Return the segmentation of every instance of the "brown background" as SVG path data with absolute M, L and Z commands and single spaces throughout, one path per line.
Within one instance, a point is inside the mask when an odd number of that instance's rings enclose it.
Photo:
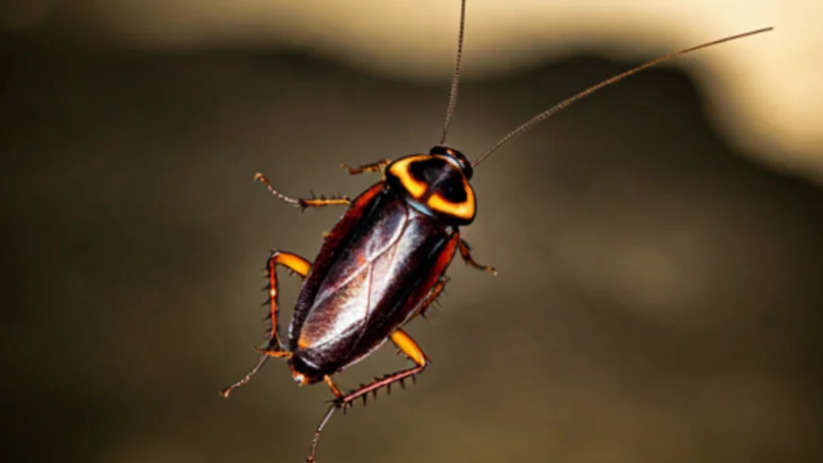
M 311 258 L 342 210 L 296 211 L 271 199 L 250 177 L 259 169 L 286 193 L 359 193 L 376 178 L 348 176 L 336 167 L 427 150 L 438 140 L 448 83 L 390 79 L 315 55 L 311 49 L 242 49 L 166 53 L 102 47 L 94 50 L 39 32 L 4 32 L 0 70 L 4 294 L 0 328 L 4 454 L 18 461 L 182 462 L 301 461 L 329 393 L 324 386 L 296 389 L 284 366 L 272 362 L 250 385 L 225 402 L 216 391 L 251 367 L 262 328 L 262 268 L 270 248 L 288 249 Z M 645 73 L 580 104 L 508 147 L 478 169 L 473 184 L 479 195 L 479 219 L 464 231 L 478 260 L 498 266 L 497 279 L 454 262 L 448 291 L 434 317 L 408 326 L 434 362 L 415 386 L 333 419 L 321 445 L 321 461 L 474 461 L 643 462 L 814 461 L 821 458 L 820 341 L 823 251 L 823 189 L 805 180 L 770 171 L 734 149 L 704 121 L 715 103 L 699 94 L 686 71 L 671 68 Z M 474 157 L 517 123 L 586 85 L 642 61 L 606 61 L 596 51 L 464 84 L 449 143 Z M 406 364 L 387 348 L 339 377 L 347 387 Z M 284 303 L 287 307 L 300 287 L 286 279 Z

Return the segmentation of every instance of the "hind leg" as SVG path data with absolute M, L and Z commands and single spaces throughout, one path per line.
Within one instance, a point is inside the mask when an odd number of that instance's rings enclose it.
M 328 375 L 324 378 L 335 396 L 334 400 L 325 413 L 313 436 L 310 453 L 306 460 L 310 463 L 316 462 L 316 455 L 321 433 L 335 411 L 339 408 L 345 408 L 351 405 L 354 400 L 361 398 L 365 402 L 367 394 L 371 393 L 376 394 L 377 390 L 384 387 L 390 388 L 393 383 L 398 382 L 402 385 L 404 380 L 410 376 L 414 380 L 414 375 L 423 371 L 430 362 L 427 356 L 412 338 L 402 329 L 398 329 L 390 335 L 391 341 L 414 363 L 414 367 L 399 371 L 372 382 L 346 394 L 342 393 Z
M 415 365 L 414 367 L 398 371 L 375 380 L 352 391 L 341 397 L 339 396 L 335 399 L 335 403 L 344 408 L 350 406 L 354 400 L 360 398 L 365 402 L 368 393 L 375 393 L 379 389 L 385 387 L 389 388 L 394 383 L 398 382 L 402 383 L 406 378 L 411 377 L 421 372 L 427 367 L 430 361 L 416 342 L 403 330 L 399 328 L 389 336 L 391 340 L 399 350 L 405 354 L 408 359 L 412 361 Z

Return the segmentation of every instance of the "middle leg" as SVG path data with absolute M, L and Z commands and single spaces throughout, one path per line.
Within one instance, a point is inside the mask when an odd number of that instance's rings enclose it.
M 311 265 L 309 261 L 296 254 L 282 251 L 273 251 L 267 262 L 267 272 L 268 280 L 267 291 L 269 310 L 267 333 L 268 342 L 265 348 L 258 349 L 262 354 L 257 363 L 244 377 L 222 390 L 221 395 L 227 398 L 234 389 L 248 383 L 251 379 L 264 364 L 269 357 L 289 358 L 292 353 L 285 349 L 279 338 L 278 331 L 278 286 L 276 270 L 278 265 L 283 266 L 304 278 L 308 275 Z
M 274 355 L 278 352 L 283 352 L 285 349 L 279 338 L 278 331 L 278 321 L 279 309 L 278 300 L 279 292 L 276 269 L 278 265 L 285 267 L 304 278 L 308 275 L 311 266 L 310 262 L 298 255 L 293 253 L 276 250 L 274 250 L 267 261 L 268 289 L 269 321 L 267 328 L 268 345 L 264 352 L 268 352 L 270 356 L 281 357 L 284 355 Z

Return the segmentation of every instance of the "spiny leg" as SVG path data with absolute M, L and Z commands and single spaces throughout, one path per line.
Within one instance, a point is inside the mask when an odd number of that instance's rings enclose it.
M 291 357 L 291 353 L 284 348 L 279 338 L 278 331 L 278 287 L 276 269 L 278 265 L 282 265 L 304 278 L 308 275 L 311 266 L 310 262 L 296 254 L 274 250 L 267 261 L 268 293 L 268 300 L 270 315 L 268 331 L 268 345 L 264 348 L 257 348 L 262 355 L 255 366 L 242 378 L 221 391 L 223 397 L 227 398 L 234 389 L 248 383 L 251 379 L 270 357 L 285 358 Z
M 471 248 L 465 240 L 461 239 L 458 246 L 461 256 L 466 263 L 478 269 L 487 271 L 491 273 L 496 276 L 497 272 L 493 266 L 480 264 L 475 261 L 472 257 L 470 252 Z
M 387 165 L 391 163 L 391 159 L 383 159 L 376 162 L 359 166 L 360 167 L 352 167 L 346 164 L 341 164 L 341 168 L 348 170 L 350 175 L 355 175 L 360 174 L 366 172 L 382 172 Z
M 346 394 L 345 396 L 337 398 L 335 402 L 340 406 L 345 407 L 350 406 L 354 400 L 362 397 L 365 403 L 365 399 L 366 395 L 371 392 L 375 392 L 382 387 L 387 387 L 396 382 L 402 382 L 407 378 L 417 374 L 424 370 L 430 362 L 422 350 L 410 336 L 406 332 L 399 328 L 389 336 L 392 341 L 416 366 L 387 375 Z
M 254 179 L 263 183 L 272 194 L 278 199 L 294 206 L 300 207 L 303 209 L 310 207 L 320 207 L 330 205 L 349 205 L 352 201 L 347 197 L 343 196 L 329 197 L 296 198 L 288 196 L 276 190 L 267 178 L 262 173 L 255 173 Z
M 420 305 L 413 316 L 421 315 L 425 318 L 429 306 L 435 302 L 445 289 L 445 285 L 451 280 L 448 276 L 444 275 L 440 277 L 427 296 Z
M 365 396 L 371 392 L 375 393 L 379 388 L 388 387 L 395 382 L 401 382 L 406 378 L 421 372 L 430 362 L 423 351 L 409 335 L 399 328 L 389 336 L 393 343 L 411 360 L 415 363 L 415 367 L 399 371 L 376 380 L 353 391 L 343 395 L 328 375 L 324 376 L 324 380 L 329 386 L 335 396 L 335 400 L 325 413 L 313 436 L 310 453 L 306 460 L 309 463 L 314 463 L 316 459 L 316 453 L 321 433 L 335 411 L 339 408 L 344 408 L 350 406 L 352 402 L 358 398 L 363 397 L 365 402 Z
M 285 351 L 279 338 L 278 331 L 278 316 L 279 312 L 278 297 L 279 296 L 276 269 L 278 265 L 285 267 L 297 274 L 303 278 L 307 276 L 311 267 L 311 263 L 302 257 L 296 254 L 277 250 L 273 250 L 267 262 L 268 288 L 268 302 L 270 310 L 269 343 L 266 351 Z

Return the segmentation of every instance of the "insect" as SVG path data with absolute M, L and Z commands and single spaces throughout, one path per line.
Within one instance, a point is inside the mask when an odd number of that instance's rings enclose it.
M 600 89 L 654 65 L 692 51 L 770 30 L 765 28 L 719 39 L 663 56 L 600 82 L 536 115 L 507 134 L 473 162 L 457 150 L 445 145 L 449 124 L 456 105 L 461 67 L 466 6 L 462 0 L 456 64 L 440 143 L 427 153 L 404 156 L 392 161 L 387 159 L 354 168 L 346 166 L 350 174 L 380 173 L 382 179 L 356 197 L 294 198 L 281 193 L 261 173 L 254 176 L 278 199 L 300 208 L 341 205 L 349 208 L 326 237 L 314 263 L 287 251 L 273 251 L 267 261 L 268 316 L 265 345 L 258 349 L 261 355 L 256 365 L 242 378 L 220 392 L 226 398 L 236 388 L 247 383 L 271 357 L 287 360 L 293 378 L 300 386 L 325 382 L 335 397 L 315 431 L 307 461 L 314 462 L 321 432 L 336 410 L 350 406 L 358 399 L 365 401 L 368 396 L 422 372 L 430 364 L 427 356 L 401 325 L 424 313 L 448 282 L 445 272 L 457 252 L 468 265 L 493 273 L 493 267 L 476 263 L 459 229 L 472 223 L 477 211 L 476 194 L 470 183 L 475 168 L 503 145 L 565 108 Z M 367 356 L 389 339 L 412 362 L 412 366 L 376 379 L 346 393 L 334 383 L 333 375 Z M 278 334 L 279 311 L 277 269 L 284 266 L 304 279 L 284 345 Z

